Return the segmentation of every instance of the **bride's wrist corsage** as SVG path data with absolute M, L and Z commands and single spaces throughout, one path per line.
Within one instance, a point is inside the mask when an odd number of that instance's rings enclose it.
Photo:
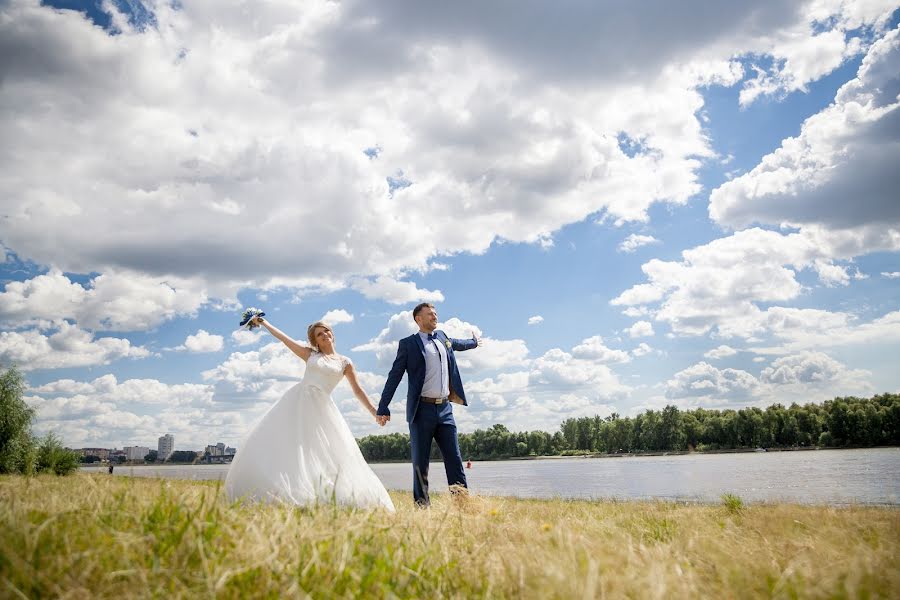
M 266 316 L 264 312 L 257 308 L 252 307 L 247 309 L 242 313 L 241 318 L 240 327 L 245 327 L 249 330 L 253 330 L 255 328 L 260 326 L 258 320 L 254 322 L 253 317 L 261 317 Z

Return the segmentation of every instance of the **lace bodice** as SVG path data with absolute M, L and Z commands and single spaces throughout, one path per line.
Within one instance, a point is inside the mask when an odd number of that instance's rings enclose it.
M 306 370 L 302 383 L 305 386 L 316 387 L 329 394 L 338 384 L 343 376 L 344 369 L 351 363 L 349 358 L 336 354 L 328 356 L 314 350 L 307 361 Z

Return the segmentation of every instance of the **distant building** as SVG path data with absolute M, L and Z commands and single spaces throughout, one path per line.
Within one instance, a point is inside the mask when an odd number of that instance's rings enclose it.
M 234 455 L 236 451 L 234 448 L 228 447 L 223 443 L 220 442 L 214 445 L 207 445 L 204 451 L 204 455 L 213 457 L 220 456 L 225 456 Z
M 149 454 L 150 450 L 148 447 L 138 446 L 131 446 L 125 447 L 123 449 L 125 453 L 126 459 L 130 461 L 143 460 L 146 455 Z
M 110 451 L 104 448 L 83 448 L 79 451 L 82 456 L 96 456 L 103 460 L 108 460 Z
M 166 434 L 158 439 L 158 461 L 164 461 L 170 457 L 174 451 L 174 444 L 175 440 L 173 434 Z

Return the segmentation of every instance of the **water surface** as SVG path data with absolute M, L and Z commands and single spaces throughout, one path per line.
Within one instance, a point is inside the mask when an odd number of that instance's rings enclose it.
M 473 493 L 531 498 L 628 499 L 656 499 L 716 502 L 723 493 L 733 493 L 750 502 L 777 501 L 822 504 L 900 504 L 900 448 L 853 449 L 727 454 L 696 454 L 672 456 L 573 458 L 506 461 L 477 461 L 466 471 L 470 489 Z M 215 480 L 225 478 L 229 465 L 155 466 L 116 466 L 115 475 Z M 372 464 L 375 472 L 388 489 L 412 491 L 412 469 L 409 463 Z M 442 492 L 447 489 L 443 463 L 432 462 L 430 481 L 432 491 Z M 103 471 L 106 467 L 84 467 L 84 471 Z

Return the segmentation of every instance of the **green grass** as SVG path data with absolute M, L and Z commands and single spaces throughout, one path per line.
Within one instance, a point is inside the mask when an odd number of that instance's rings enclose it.
M 447 496 L 438 496 L 431 511 L 416 510 L 408 494 L 392 494 L 398 513 L 356 511 L 324 506 L 302 509 L 279 506 L 229 504 L 216 483 L 120 477 L 83 473 L 65 477 L 0 477 L 0 597 L 133 598 L 282 598 L 310 596 L 316 598 L 569 598 L 592 597 L 670 598 L 695 597 L 748 598 L 895 598 L 900 585 L 900 511 L 896 508 L 744 504 L 726 499 L 719 505 L 689 505 L 659 502 L 594 502 L 473 497 L 458 502 Z
M 743 510 L 745 506 L 742 499 L 738 496 L 730 493 L 724 493 L 721 497 L 723 505 L 731 514 L 740 514 Z

